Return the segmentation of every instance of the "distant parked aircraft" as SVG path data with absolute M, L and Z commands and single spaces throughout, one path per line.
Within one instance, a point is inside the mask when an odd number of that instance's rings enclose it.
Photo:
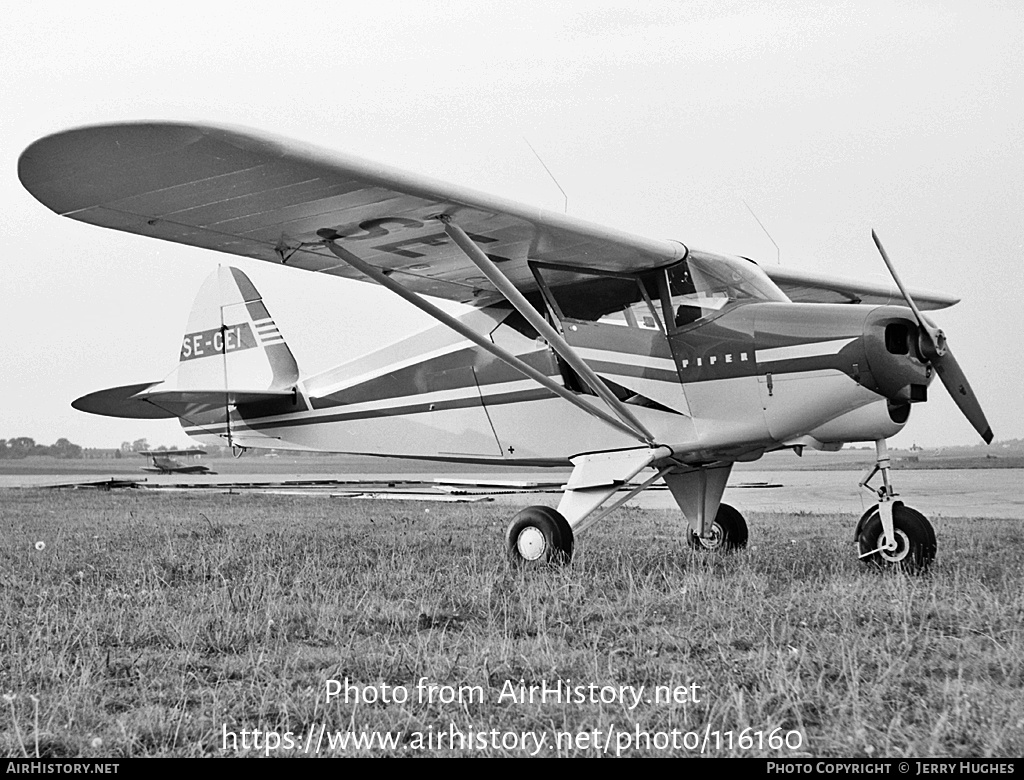
M 174 459 L 174 456 L 184 456 L 205 455 L 207 451 L 197 448 L 184 449 L 151 451 L 140 451 L 138 454 L 151 458 L 151 466 L 143 467 L 143 471 L 165 474 L 173 473 L 190 474 L 214 474 L 208 466 L 200 464 L 186 464 Z

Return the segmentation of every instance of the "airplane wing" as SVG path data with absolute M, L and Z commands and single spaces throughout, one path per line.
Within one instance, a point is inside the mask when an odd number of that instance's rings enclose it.
M 214 126 L 165 123 L 136 123 L 84 127 L 48 136 L 32 144 L 19 158 L 19 176 L 26 189 L 56 213 L 91 224 L 342 277 L 364 279 L 325 247 L 315 231 L 331 228 L 343 237 L 342 243 L 367 262 L 395 275 L 396 280 L 415 292 L 471 304 L 492 300 L 498 293 L 445 234 L 436 216 L 448 213 L 499 265 L 507 277 L 522 291 L 536 288 L 526 258 L 621 271 L 657 267 L 681 258 L 687 250 L 678 242 L 645 238 L 365 161 L 256 133 Z
M 899 290 L 888 284 L 864 282 L 777 266 L 760 266 L 763 270 L 792 301 L 811 303 L 849 303 L 905 305 L 905 300 Z M 956 304 L 960 299 L 956 296 L 914 289 L 911 293 L 922 309 L 932 310 L 944 308 Z
M 446 213 L 496 262 L 515 287 L 526 293 L 536 287 L 527 259 L 622 272 L 659 268 L 683 257 L 688 250 L 678 241 L 646 238 L 349 156 L 247 130 L 199 124 L 148 122 L 90 126 L 61 132 L 36 141 L 19 158 L 19 176 L 24 186 L 40 201 L 58 214 L 96 225 L 341 277 L 366 279 L 324 247 L 316 231 L 328 229 L 341 236 L 341 243 L 362 259 L 394 276 L 404 287 L 415 292 L 475 305 L 492 302 L 499 294 L 444 233 L 437 217 Z M 900 303 L 903 299 L 895 288 L 766 266 L 763 270 L 796 302 Z M 957 302 L 956 297 L 911 290 L 922 309 L 942 308 Z M 552 285 L 573 283 L 575 274 L 552 277 Z

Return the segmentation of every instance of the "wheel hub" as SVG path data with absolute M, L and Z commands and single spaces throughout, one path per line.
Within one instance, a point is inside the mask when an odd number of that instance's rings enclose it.
M 547 546 L 547 543 L 543 533 L 538 529 L 534 527 L 527 527 L 521 531 L 516 541 L 516 546 L 519 553 L 525 560 L 533 561 L 542 557 Z
M 709 530 L 709 534 L 707 537 L 701 536 L 697 537 L 704 548 L 711 550 L 716 549 L 721 546 L 723 538 L 722 529 L 718 522 L 714 522 Z
M 879 554 L 885 560 L 892 563 L 898 563 L 904 560 L 909 554 L 911 545 L 906 534 L 902 529 L 896 528 L 894 530 L 896 545 L 895 549 L 889 550 L 883 547 L 883 540 L 880 535 L 878 542 L 880 549 Z

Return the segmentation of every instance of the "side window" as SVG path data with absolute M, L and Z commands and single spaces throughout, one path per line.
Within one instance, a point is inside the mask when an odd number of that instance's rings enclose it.
M 562 317 L 608 325 L 657 331 L 661 329 L 661 324 L 649 290 L 655 290 L 655 285 L 648 283 L 644 287 L 636 277 L 622 276 L 607 276 L 577 272 L 572 280 L 549 289 Z M 546 269 L 541 268 L 541 276 L 545 276 Z M 657 301 L 657 291 L 652 298 Z

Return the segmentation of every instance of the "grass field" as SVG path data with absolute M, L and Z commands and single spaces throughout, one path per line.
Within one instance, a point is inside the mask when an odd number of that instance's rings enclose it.
M 1024 752 L 1024 535 L 1015 521 L 943 519 L 937 527 L 940 553 L 929 575 L 913 578 L 861 567 L 853 552 L 851 516 L 752 514 L 749 550 L 730 556 L 702 556 L 687 549 L 676 512 L 621 510 L 581 540 L 572 566 L 521 571 L 507 565 L 501 545 L 508 507 L 352 501 L 315 497 L 10 490 L 0 498 L 0 752 L 9 756 L 263 755 L 274 738 L 265 734 L 257 749 L 242 731 L 275 732 L 282 755 L 335 754 L 593 755 L 603 751 L 626 754 L 876 756 L 1021 756 Z M 521 702 L 500 696 L 504 689 L 569 679 L 572 686 L 624 686 L 643 700 Z M 333 731 L 393 737 L 392 748 L 331 741 Z M 360 687 L 360 703 L 327 697 L 328 680 L 348 681 Z M 452 723 L 472 740 L 461 748 L 437 747 Z M 667 686 L 678 702 L 654 700 L 655 686 Z

